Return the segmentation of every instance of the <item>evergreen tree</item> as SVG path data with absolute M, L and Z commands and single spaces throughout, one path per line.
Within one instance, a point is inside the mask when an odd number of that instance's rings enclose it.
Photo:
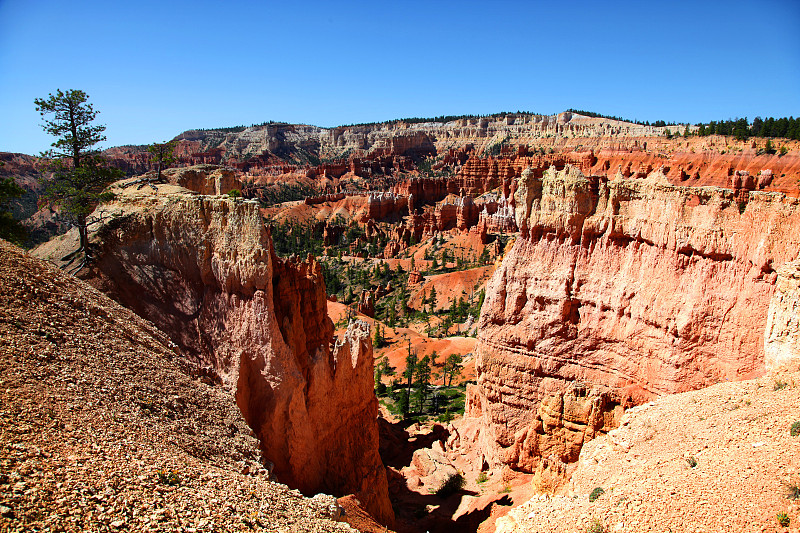
M 21 246 L 27 238 L 27 232 L 24 226 L 11 215 L 9 203 L 11 199 L 21 197 L 25 191 L 17 184 L 13 178 L 0 179 L 0 238 Z
M 775 118 L 770 117 L 765 120 L 763 130 L 762 128 L 763 133 L 762 136 L 767 137 L 771 137 L 776 136 L 775 131 Z
M 480 255 L 479 259 L 479 263 L 481 264 L 485 264 L 489 263 L 490 259 L 488 247 L 484 247 Z
M 459 354 L 454 353 L 447 357 L 445 361 L 444 368 L 444 375 L 445 379 L 449 378 L 447 386 L 452 386 L 452 382 L 454 377 L 460 373 L 461 369 L 461 365 L 463 361 L 463 357 Z
M 762 136 L 763 120 L 758 116 L 754 118 L 754 119 L 750 128 L 751 135 L 756 136 Z
M 431 314 L 435 313 L 437 301 L 437 293 L 435 288 L 432 284 L 430 294 L 428 298 L 429 307 L 429 311 Z
M 389 327 L 394 327 L 396 322 L 396 314 L 395 301 L 392 297 L 387 303 L 386 317 L 386 321 Z
M 478 302 L 477 306 L 478 312 L 481 309 L 485 299 L 485 289 L 481 289 L 479 292 Z
M 411 396 L 412 381 L 414 376 L 418 360 L 416 352 L 412 351 L 410 339 L 408 342 L 408 353 L 405 361 L 406 363 L 406 368 L 403 374 L 407 381 L 405 400 L 405 410 L 401 412 L 405 415 L 407 415 L 409 411 Z
M 175 162 L 174 148 L 177 144 L 177 140 L 173 140 L 162 143 L 153 143 L 148 148 L 148 152 L 151 154 L 150 161 L 157 165 L 157 174 L 156 179 L 159 183 L 162 181 L 161 172 Z
M 775 126 L 774 137 L 787 137 L 789 127 L 789 123 L 788 119 L 784 117 L 776 121 Z
M 374 327 L 374 331 L 373 344 L 374 348 L 379 348 L 383 346 L 384 342 L 384 338 L 381 332 L 381 325 L 376 320 Z
M 414 370 L 415 386 L 415 398 L 418 412 L 424 412 L 424 406 L 428 396 L 431 374 L 431 359 L 426 355 L 417 362 Z
M 81 90 L 69 90 L 65 92 L 58 90 L 55 95 L 51 94 L 45 99 L 35 99 L 36 110 L 44 117 L 52 116 L 52 119 L 45 119 L 42 128 L 48 133 L 58 138 L 52 145 L 52 149 L 42 153 L 42 157 L 48 160 L 49 168 L 53 174 L 51 179 L 44 182 L 45 189 L 42 197 L 51 203 L 60 206 L 62 215 L 66 216 L 78 229 L 80 241 L 78 249 L 64 259 L 75 258 L 79 252 L 84 251 L 84 260 L 77 269 L 81 268 L 90 257 L 88 238 L 88 225 L 96 221 L 90 215 L 99 202 L 111 200 L 114 195 L 104 190 L 107 185 L 123 175 L 119 170 L 110 168 L 95 146 L 107 138 L 103 135 L 106 126 L 93 124 L 98 113 L 88 101 L 88 95 Z
M 737 140 L 743 140 L 747 139 L 749 131 L 748 124 L 746 117 L 742 119 L 737 119 L 733 125 L 732 132 Z
M 468 305 L 462 295 L 458 301 L 457 311 L 459 320 L 465 319 L 468 312 Z
M 389 362 L 388 356 L 384 356 L 375 364 L 375 388 L 378 389 L 380 388 L 382 383 L 380 379 L 384 376 L 391 377 L 396 374 L 395 369 Z

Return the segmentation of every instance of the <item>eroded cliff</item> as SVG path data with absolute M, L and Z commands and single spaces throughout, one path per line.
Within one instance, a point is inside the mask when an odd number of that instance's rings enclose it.
M 236 400 L 247 422 L 258 436 L 265 456 L 272 464 L 279 480 L 306 493 L 355 494 L 376 517 L 387 524 L 393 520 L 385 472 L 378 453 L 377 402 L 373 392 L 372 349 L 367 326 L 353 324 L 342 341 L 334 343 L 333 326 L 325 311 L 325 292 L 319 265 L 315 261 L 281 260 L 272 253 L 270 236 L 262 222 L 256 202 L 200 195 L 168 183 L 152 189 L 116 188 L 117 199 L 102 209 L 109 222 L 95 233 L 100 252 L 89 277 L 92 283 L 158 326 L 205 372 L 236 392 Z
M 721 381 L 749 379 L 765 371 L 765 327 L 778 280 L 782 299 L 772 304 L 773 322 L 782 324 L 771 334 L 776 358 L 784 358 L 797 336 L 781 337 L 796 305 L 796 281 L 784 265 L 800 257 L 800 201 L 779 193 L 745 192 L 745 202 L 734 190 L 711 187 L 685 187 L 672 185 L 659 170 L 644 178 L 588 178 L 569 165 L 562 170 L 524 171 L 515 194 L 517 223 L 522 233 L 489 283 L 480 321 L 477 357 L 478 384 L 470 390 L 467 417 L 480 428 L 471 438 L 488 463 L 531 471 L 540 463 L 536 451 L 547 448 L 536 435 L 544 417 L 539 406 L 543 398 L 562 395 L 572 381 L 608 386 L 615 392 L 612 404 L 629 405 L 657 395 L 695 389 Z

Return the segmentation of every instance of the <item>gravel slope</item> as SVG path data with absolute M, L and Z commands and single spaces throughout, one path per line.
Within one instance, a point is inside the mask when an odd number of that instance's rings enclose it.
M 260 465 L 257 444 L 228 391 L 193 378 L 169 339 L 150 324 L 82 282 L 0 240 L 0 531 L 354 531 L 346 525 L 333 521 L 341 512 L 332 496 L 318 496 L 310 500 L 283 485 L 269 481 L 267 471 Z
M 768 532 L 800 530 L 799 492 L 790 495 L 791 487 L 800 487 L 800 437 L 789 434 L 792 424 L 800 419 L 800 364 L 796 361 L 771 375 L 753 381 L 722 383 L 701 390 L 667 396 L 627 411 L 620 428 L 583 446 L 578 466 L 564 495 L 536 497 L 497 521 L 497 532 L 586 532 L 595 520 L 607 532 Z M 779 527 L 777 513 L 786 513 L 791 521 L 788 528 Z M 590 493 L 599 486 L 605 492 L 593 502 L 589 501 Z

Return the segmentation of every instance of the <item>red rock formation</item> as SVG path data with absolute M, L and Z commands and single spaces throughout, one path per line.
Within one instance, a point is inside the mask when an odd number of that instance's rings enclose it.
M 490 157 L 486 158 L 472 157 L 465 163 L 456 179 L 460 187 L 468 194 L 476 196 L 501 186 L 520 176 L 522 171 L 526 166 L 527 158 L 507 158 L 497 159 Z
M 473 438 L 492 465 L 504 464 L 530 471 L 538 460 L 526 443 L 537 427 L 536 414 L 542 397 L 559 393 L 573 380 L 605 385 L 638 402 L 650 396 L 693 389 L 724 380 L 748 379 L 764 372 L 767 311 L 776 289 L 776 270 L 800 257 L 800 201 L 780 194 L 749 191 L 746 205 L 732 189 L 677 187 L 656 172 L 646 179 L 588 179 L 571 166 L 561 171 L 550 169 L 540 178 L 535 171 L 525 171 L 515 193 L 516 219 L 522 233 L 488 285 L 481 315 L 477 353 L 478 386 L 472 389 L 467 415 L 479 420 L 481 434 Z M 788 346 L 783 338 L 775 346 Z
M 479 219 L 484 227 L 486 232 L 499 233 L 514 233 L 518 230 L 514 216 L 514 210 L 512 202 L 508 201 L 504 195 L 496 202 L 492 201 L 484 204 L 484 208 L 479 215 Z
M 337 193 L 311 197 L 306 197 L 303 202 L 307 205 L 317 205 L 322 204 L 328 202 L 335 202 L 345 199 L 345 193 Z
M 414 177 L 406 180 L 394 187 L 393 192 L 406 197 L 413 195 L 413 202 L 409 200 L 409 210 L 413 211 L 420 208 L 424 204 L 433 204 L 444 199 L 449 194 L 456 194 L 458 190 L 455 183 L 451 180 L 440 178 L 420 178 Z
M 378 456 L 377 401 L 373 393 L 372 354 L 368 325 L 355 323 L 332 349 L 333 326 L 326 312 L 325 290 L 319 264 L 314 261 L 281 260 L 273 255 L 269 236 L 255 202 L 194 195 L 170 186 L 159 186 L 159 193 L 131 188 L 118 191 L 118 198 L 104 209 L 116 217 L 95 235 L 100 250 L 90 281 L 167 333 L 187 357 L 214 368 L 227 387 L 235 388 L 237 402 L 246 420 L 258 436 L 266 458 L 274 463 L 278 479 L 309 494 L 317 492 L 354 493 L 381 522 L 389 523 L 393 520 L 385 472 Z
M 163 178 L 169 183 L 206 195 L 217 195 L 226 194 L 235 189 L 241 191 L 242 185 L 239 179 L 239 173 L 226 168 L 213 165 L 200 165 L 187 168 L 169 169 L 162 172 Z
M 374 318 L 375 312 L 375 297 L 372 291 L 368 290 L 363 290 L 360 296 L 359 301 L 357 305 L 357 311 L 362 314 L 371 318 Z
M 341 241 L 341 237 L 345 232 L 347 226 L 336 225 L 330 224 L 326 221 L 323 228 L 323 246 L 332 246 L 337 244 Z
M 402 215 L 407 213 L 408 205 L 408 198 L 388 192 L 382 193 L 371 193 L 367 195 L 367 202 L 365 210 L 361 218 L 360 222 L 364 223 L 369 220 L 373 220 L 377 221 L 391 218 L 398 220 Z

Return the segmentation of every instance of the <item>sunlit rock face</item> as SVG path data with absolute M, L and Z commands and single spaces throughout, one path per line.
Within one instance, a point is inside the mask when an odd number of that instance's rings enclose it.
M 260 440 L 265 458 L 270 461 L 279 480 L 308 494 L 323 492 L 340 495 L 355 493 L 375 517 L 389 524 L 393 519 L 385 472 L 378 453 L 377 402 L 373 390 L 372 348 L 367 324 L 354 324 L 338 342 L 326 310 L 325 289 L 319 264 L 313 260 L 280 259 L 273 254 L 270 235 L 262 222 L 257 203 L 216 196 L 203 196 L 173 185 L 158 185 L 158 192 L 132 187 L 120 192 L 116 200 L 103 208 L 106 216 L 116 215 L 94 235 L 100 250 L 90 281 L 167 333 L 193 364 L 208 368 L 224 385 L 236 391 L 236 399 L 243 415 Z
M 674 186 L 657 170 L 642 178 L 588 178 L 569 164 L 561 170 L 525 171 L 517 182 L 515 194 L 516 222 L 522 233 L 488 284 L 480 321 L 477 360 L 478 383 L 469 390 L 467 424 L 480 429 L 469 437 L 488 463 L 533 471 L 541 450 L 550 449 L 542 424 L 562 418 L 564 427 L 595 420 L 594 427 L 603 427 L 596 416 L 616 417 L 617 406 L 638 403 L 656 395 L 700 388 L 720 381 L 749 379 L 764 374 L 767 363 L 797 356 L 797 278 L 795 262 L 800 254 L 800 202 L 779 193 L 748 192 L 743 203 L 741 192 L 723 188 Z M 607 387 L 612 395 L 600 404 L 590 402 L 566 411 L 563 394 L 574 382 Z M 548 397 L 545 412 L 540 404 Z

